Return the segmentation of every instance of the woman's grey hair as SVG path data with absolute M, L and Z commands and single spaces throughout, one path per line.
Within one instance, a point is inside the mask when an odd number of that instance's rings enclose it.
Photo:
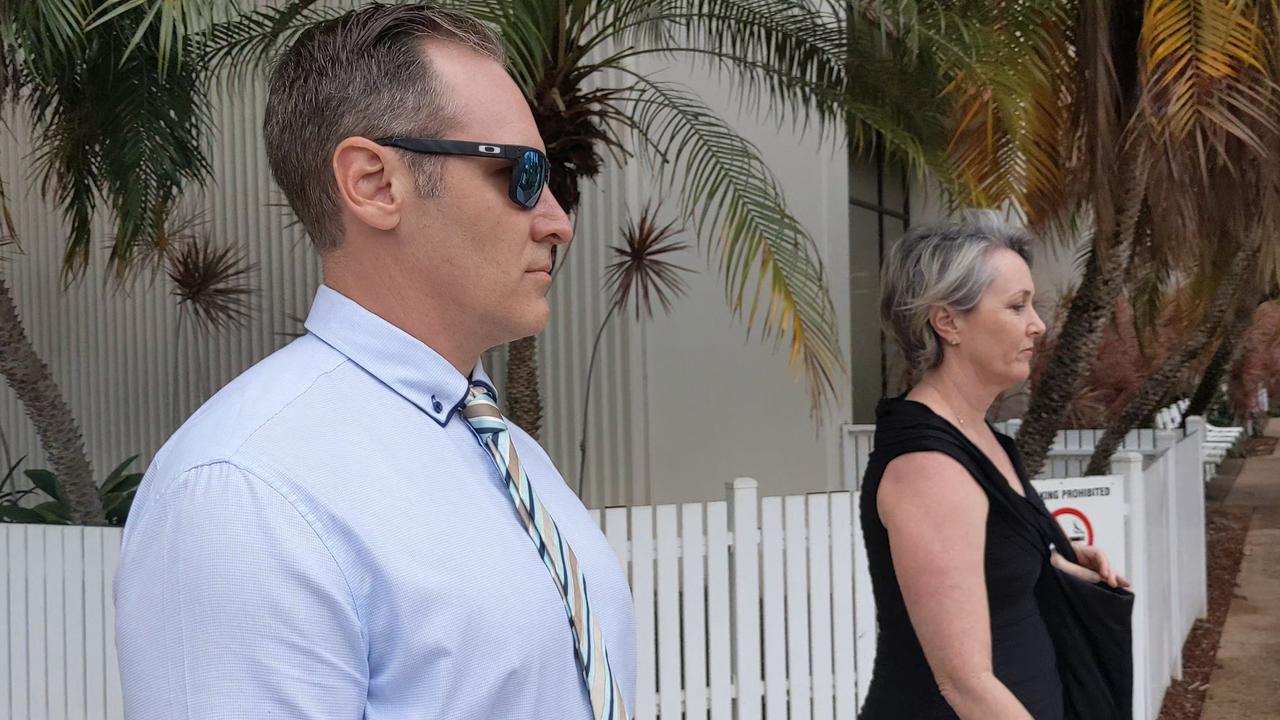
M 932 307 L 942 305 L 963 313 L 971 312 L 994 279 L 994 273 L 988 260 L 992 253 L 1001 249 L 1013 250 L 1031 266 L 1031 237 L 1024 229 L 991 219 L 924 226 L 911 230 L 892 247 L 882 269 L 881 318 L 884 325 L 892 334 L 913 370 L 923 371 L 935 368 L 943 361 L 943 349 L 941 339 L 933 328 L 929 315 Z

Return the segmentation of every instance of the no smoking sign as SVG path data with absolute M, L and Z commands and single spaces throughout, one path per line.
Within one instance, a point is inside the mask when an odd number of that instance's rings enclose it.
M 1125 529 L 1123 484 L 1119 477 L 1105 476 L 1085 478 L 1034 480 L 1033 484 L 1069 540 L 1097 546 L 1106 552 L 1114 566 L 1122 573 L 1127 572 L 1124 536 Z
M 1094 533 L 1092 525 L 1087 515 L 1080 510 L 1073 507 L 1063 507 L 1053 511 L 1053 516 L 1058 522 L 1068 539 L 1074 542 L 1082 541 L 1090 545 L 1094 544 Z

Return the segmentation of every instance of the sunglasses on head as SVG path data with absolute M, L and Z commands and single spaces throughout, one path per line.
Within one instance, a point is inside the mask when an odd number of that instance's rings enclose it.
M 374 140 L 377 144 L 422 154 L 453 155 L 495 158 L 511 161 L 512 165 L 508 194 L 511 200 L 523 208 L 530 209 L 536 207 L 549 178 L 549 163 L 545 154 L 536 148 L 514 145 L 489 144 L 465 141 L 417 138 L 390 137 Z

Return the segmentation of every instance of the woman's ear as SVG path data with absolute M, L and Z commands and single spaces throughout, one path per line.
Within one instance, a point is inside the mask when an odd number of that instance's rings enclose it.
M 948 306 L 942 305 L 935 305 L 930 309 L 929 320 L 935 332 L 942 338 L 943 342 L 952 345 L 958 345 L 960 341 L 960 329 L 958 319 L 958 313 Z

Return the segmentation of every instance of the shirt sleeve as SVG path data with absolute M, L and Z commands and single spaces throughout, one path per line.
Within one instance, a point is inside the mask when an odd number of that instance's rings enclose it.
M 348 582 L 328 548 L 297 508 L 269 484 L 233 464 L 215 463 L 188 470 L 146 505 L 140 517 L 132 517 L 116 580 L 117 642 L 126 718 L 133 720 L 296 719 L 359 720 L 364 714 L 368 683 L 367 644 Z

